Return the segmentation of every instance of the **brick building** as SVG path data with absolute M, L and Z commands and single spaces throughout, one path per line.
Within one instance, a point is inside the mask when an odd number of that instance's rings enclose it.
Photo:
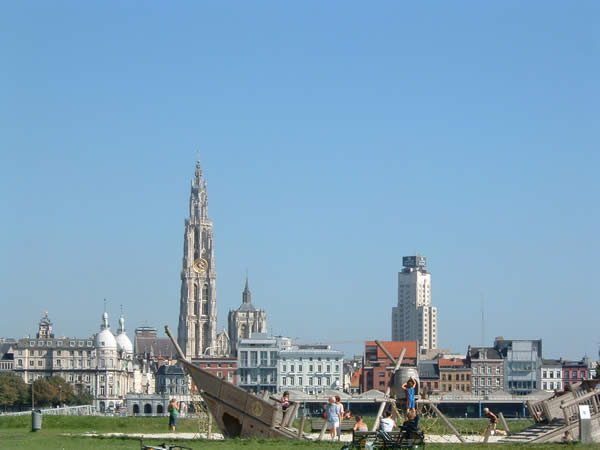
M 374 341 L 366 341 L 361 378 L 361 386 L 362 392 L 375 389 L 385 392 L 390 379 L 390 372 L 395 366 L 385 354 L 376 344 Z M 394 358 L 398 358 L 405 347 L 406 351 L 402 363 L 402 367 L 408 366 L 417 367 L 418 358 L 417 341 L 381 341 L 381 343 Z

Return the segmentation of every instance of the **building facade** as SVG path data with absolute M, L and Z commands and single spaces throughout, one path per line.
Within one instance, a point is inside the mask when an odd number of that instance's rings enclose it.
M 376 344 L 374 341 L 366 341 L 361 378 L 362 393 L 374 389 L 385 392 L 390 380 L 390 374 L 395 365 Z M 402 362 L 401 367 L 412 367 L 417 368 L 418 360 L 418 347 L 416 341 L 384 341 L 380 342 L 394 358 L 399 358 L 403 349 L 406 349 Z
M 331 345 L 321 344 L 299 345 L 279 352 L 278 369 L 279 391 L 290 390 L 302 391 L 311 394 L 316 394 L 328 390 L 341 390 L 343 386 L 343 352 L 331 349 Z
M 542 340 L 507 340 L 501 337 L 495 338 L 494 347 L 503 358 L 504 362 L 504 391 L 511 394 L 518 395 L 526 395 L 541 389 L 542 344 Z
M 94 398 L 95 405 L 100 411 L 115 409 L 124 404 L 125 395 L 134 389 L 133 351 L 131 343 L 125 332 L 123 316 L 119 321 L 120 327 L 116 337 L 111 333 L 108 321 L 108 314 L 104 311 L 99 334 L 86 338 L 55 337 L 47 312 L 40 322 L 36 338 L 21 338 L 14 347 L 14 371 L 28 384 L 37 379 L 58 376 L 74 386 L 75 391 L 88 391 Z
M 403 257 L 403 270 L 398 273 L 398 303 L 392 310 L 392 341 L 417 341 L 419 346 L 425 350 L 438 348 L 438 312 L 436 307 L 431 304 L 431 276 L 426 267 L 426 260 L 424 256 L 417 255 L 413 256 Z
M 231 354 L 233 356 L 237 356 L 237 350 L 240 339 L 247 339 L 256 333 L 267 334 L 267 321 L 266 312 L 260 309 L 256 309 L 252 303 L 251 298 L 251 293 L 248 284 L 248 278 L 246 278 L 246 282 L 244 290 L 242 294 L 242 304 L 238 309 L 230 311 L 228 317 L 228 325 Z
M 569 385 L 577 383 L 589 378 L 589 371 L 588 362 L 585 358 L 579 361 L 561 360 L 562 364 L 562 375 L 563 387 L 567 387 Z
M 484 396 L 500 392 L 504 390 L 504 362 L 501 356 L 495 348 L 491 347 L 473 347 L 469 346 L 467 352 L 466 359 L 466 363 L 472 370 L 472 384 L 471 388 L 474 395 L 479 395 Z
M 183 266 L 181 274 L 181 288 L 180 311 L 178 330 L 178 342 L 188 359 L 214 354 L 217 331 L 216 278 L 213 238 L 213 222 L 208 218 L 207 203 L 207 188 L 199 160 L 196 165 L 194 180 L 192 180 L 189 204 L 189 218 L 185 220 Z
M 461 359 L 445 359 L 441 358 L 438 361 L 441 389 L 441 393 L 462 392 L 460 393 L 471 394 L 472 382 L 472 369 L 467 365 L 465 360 Z
M 563 375 L 562 368 L 562 361 L 554 359 L 542 359 L 541 372 L 541 389 L 547 391 L 551 392 L 556 390 L 560 391 L 563 389 L 562 376 Z
M 210 357 L 206 357 L 196 360 L 192 360 L 192 363 L 208 371 L 214 375 L 227 381 L 233 384 L 238 384 L 237 372 L 238 366 L 238 362 L 236 358 L 230 357 L 225 357 L 214 356 Z M 193 386 L 193 379 L 192 384 Z
M 291 348 L 291 342 L 290 338 L 277 336 L 271 337 L 260 333 L 256 333 L 251 337 L 246 339 L 242 338 L 239 342 L 238 347 L 238 385 L 248 391 L 255 392 L 269 392 L 274 393 L 279 390 L 278 381 L 278 361 L 280 352 Z

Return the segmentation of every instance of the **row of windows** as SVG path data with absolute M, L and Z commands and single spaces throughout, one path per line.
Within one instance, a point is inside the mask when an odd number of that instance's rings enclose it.
M 37 353 L 38 356 L 54 355 L 59 356 L 79 356 L 79 352 L 76 350 L 70 350 L 72 351 L 65 350 L 63 355 L 63 350 L 56 350 L 52 352 L 44 350 L 38 350 Z M 25 351 L 21 350 L 17 350 L 17 356 L 21 356 L 25 355 Z M 88 351 L 82 349 L 81 356 L 88 356 Z M 35 356 L 36 354 L 35 350 L 30 350 L 30 356 Z M 94 356 L 96 352 L 92 351 L 89 351 L 89 356 Z M 103 354 L 109 352 L 102 352 Z
M 292 373 L 296 372 L 296 366 L 292 363 L 289 367 L 289 372 Z M 308 367 L 308 372 L 314 372 L 315 365 L 309 364 Z M 323 365 L 319 364 L 316 367 L 318 373 L 323 372 Z M 325 372 L 331 372 L 332 365 L 328 364 L 324 367 L 326 368 Z M 282 372 L 287 373 L 287 365 L 283 363 L 282 368 Z M 298 369 L 297 372 L 303 372 L 303 367 L 305 367 L 301 364 L 297 366 Z M 340 372 L 340 365 L 336 363 L 335 368 L 335 372 Z
M 331 382 L 331 377 L 307 377 L 307 385 L 312 386 L 314 385 L 319 386 L 323 385 L 325 386 L 329 386 Z M 302 386 L 304 380 L 302 376 L 295 377 L 291 376 L 287 377 L 283 376 L 281 379 L 281 384 L 284 386 L 288 385 L 293 386 L 297 384 L 298 386 Z M 339 378 L 335 376 L 335 382 L 339 384 Z
M 542 377 L 545 378 L 561 378 L 561 370 L 544 370 L 542 374 Z
M 484 385 L 491 386 L 492 384 L 492 378 L 481 378 L 479 379 L 474 377 L 473 380 L 473 385 L 476 386 L 486 386 Z M 501 382 L 499 377 L 495 377 L 495 384 L 496 386 L 500 386 Z
M 543 385 L 543 390 L 552 390 L 556 389 L 560 390 L 561 388 L 561 382 L 544 382 Z
M 462 384 L 454 386 L 456 391 L 470 392 L 471 388 L 469 384 Z M 453 385 L 451 384 L 442 384 L 442 391 L 445 392 L 452 392 L 453 390 Z
M 485 366 L 481 366 L 477 367 L 473 367 L 473 374 L 478 374 L 476 373 L 482 374 L 486 374 L 491 375 L 493 370 L 491 366 L 483 367 Z M 500 366 L 496 366 L 495 369 L 495 374 L 498 375 L 502 372 L 501 371 Z
M 62 360 L 59 359 L 55 361 L 54 367 L 63 368 L 93 368 L 92 360 L 88 360 L 84 359 L 80 360 Z M 98 367 L 103 368 L 113 368 L 114 363 L 112 359 L 107 360 L 101 359 L 99 362 Z M 49 367 L 53 366 L 49 360 L 47 365 L 46 363 L 47 361 L 43 359 L 39 359 L 37 362 L 37 367 Z M 23 367 L 24 364 L 22 359 L 17 359 L 17 367 Z M 36 360 L 30 359 L 29 362 L 29 367 L 35 367 Z
M 81 340 L 77 341 L 72 340 L 68 342 L 68 346 L 73 347 L 77 346 L 82 347 L 86 346 L 88 347 L 92 347 L 94 343 L 90 340 L 86 341 Z M 36 341 L 32 340 L 28 343 L 31 348 L 36 346 L 41 347 L 45 346 L 50 347 L 54 346 L 54 341 L 41 341 L 43 340 Z M 56 347 L 63 347 L 63 341 L 56 341 Z M 67 343 L 65 340 L 64 344 L 66 347 Z
M 464 374 L 456 374 L 453 378 L 452 374 L 442 374 L 442 381 L 452 381 L 454 377 L 455 382 L 456 381 L 469 381 L 470 379 L 470 374 L 466 374 L 462 373 Z

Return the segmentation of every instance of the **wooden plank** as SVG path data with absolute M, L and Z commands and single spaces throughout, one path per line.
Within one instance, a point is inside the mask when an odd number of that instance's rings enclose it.
M 319 435 L 318 440 L 323 440 L 324 435 L 326 430 L 327 425 L 327 421 L 324 421 L 324 422 Z
M 456 429 L 448 420 L 445 416 L 437 407 L 434 403 L 430 403 L 430 405 L 435 412 L 457 437 L 461 443 L 466 443 L 466 442 L 462 436 Z
M 388 399 L 391 389 L 390 383 L 388 383 L 385 394 L 386 400 L 382 401 L 379 408 L 371 431 L 376 431 L 379 425 L 380 419 Z M 403 348 L 399 358 L 396 362 L 395 369 L 391 372 L 390 380 L 392 380 L 395 373 L 399 368 L 401 364 L 407 348 Z M 383 350 L 384 347 L 378 344 Z
M 306 418 L 306 415 L 302 415 L 300 422 L 300 424 L 298 430 L 298 434 L 297 438 L 300 439 L 302 438 L 303 434 L 304 426 Z
M 498 416 L 500 419 L 505 430 L 507 434 L 507 436 L 510 436 L 511 434 L 510 430 L 508 426 L 504 416 L 502 412 L 499 412 Z

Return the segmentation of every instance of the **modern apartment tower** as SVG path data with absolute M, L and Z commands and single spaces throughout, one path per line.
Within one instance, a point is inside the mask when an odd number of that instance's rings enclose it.
M 398 273 L 398 304 L 392 309 L 392 341 L 417 341 L 419 346 L 423 349 L 434 349 L 438 347 L 438 323 L 437 308 L 431 305 L 431 274 L 426 270 L 426 256 L 417 255 L 403 257 L 403 270 Z
M 188 359 L 211 355 L 216 347 L 217 314 L 216 299 L 216 278 L 213 241 L 213 222 L 208 218 L 207 209 L 207 189 L 199 160 L 196 165 L 195 175 L 192 181 L 189 205 L 189 219 L 185 219 L 183 266 L 181 274 L 181 289 L 180 312 L 178 330 L 178 342 Z

